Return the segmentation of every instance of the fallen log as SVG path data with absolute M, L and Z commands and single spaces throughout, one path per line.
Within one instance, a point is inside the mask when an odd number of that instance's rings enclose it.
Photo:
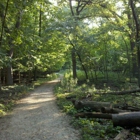
M 132 106 L 128 106 L 126 109 L 133 111 L 140 111 L 140 108 L 139 108 Z
M 105 93 L 107 92 L 101 92 L 95 94 L 111 94 L 122 95 L 134 93 L 140 92 L 140 89 L 134 89 L 136 90 L 132 90 L 122 91 L 117 91 L 109 92 Z
M 74 116 L 77 118 L 80 118 L 78 117 L 83 118 L 97 118 L 108 119 L 112 119 L 112 115 L 110 114 L 94 113 L 90 112 L 87 112 L 83 113 L 78 113 Z
M 81 101 L 73 101 L 74 107 L 77 109 L 81 109 L 88 108 L 93 111 L 99 111 L 100 112 L 102 107 L 107 107 L 111 108 L 112 106 L 113 105 L 109 102 L 102 102 L 88 101 L 83 101 L 85 102 Z
M 130 127 L 140 126 L 140 112 L 125 112 L 127 113 L 113 114 L 112 115 L 112 119 L 114 127 L 117 126 L 127 127 L 132 128 Z
M 97 118 L 108 119 L 112 119 L 113 125 L 114 127 L 118 126 L 131 128 L 133 127 L 140 126 L 140 112 L 129 112 L 117 114 L 112 114 L 96 113 L 90 112 L 86 112 L 84 113 L 78 113 L 74 116 L 77 118 Z
M 77 98 L 76 97 L 76 95 L 70 95 L 72 96 L 67 96 L 66 99 L 69 100 Z
M 140 108 L 139 108 L 135 106 L 131 106 L 125 103 L 123 104 L 120 103 L 118 104 L 113 105 L 114 108 L 118 108 L 124 110 L 136 111 L 140 111 Z
M 121 131 L 114 139 L 115 140 L 124 140 L 129 136 L 130 132 L 131 131 L 125 129 Z
M 123 110 L 116 108 L 102 107 L 101 110 L 102 113 L 107 113 L 116 114 L 121 113 L 128 112 L 128 110 Z

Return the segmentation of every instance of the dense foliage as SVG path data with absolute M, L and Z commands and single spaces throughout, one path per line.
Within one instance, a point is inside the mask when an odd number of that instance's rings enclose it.
M 139 15 L 139 3 L 137 0 L 133 1 L 119 0 L 104 1 L 100 0 L 99 1 L 91 0 L 68 0 L 70 1 L 60 0 L 53 1 L 45 0 L 18 1 L 10 0 L 2 0 L 0 3 L 0 16 L 1 24 L 0 41 L 1 81 L 2 85 L 11 85 L 16 82 L 20 83 L 23 79 L 27 82 L 30 82 L 33 78 L 35 81 L 37 77 L 56 71 L 58 71 L 64 66 L 63 68 L 73 69 L 73 78 L 77 78 L 77 70 L 83 70 L 85 74 L 85 79 L 95 81 L 99 78 L 98 74 L 100 73 L 106 78 L 106 82 L 110 80 L 109 73 L 118 73 L 118 80 L 122 75 L 127 77 L 130 82 L 134 77 L 138 78 L 138 83 L 140 80 L 139 45 L 139 33 L 140 29 L 139 26 L 140 22 Z
M 22 86 L 21 89 L 33 81 L 35 81 L 39 78 L 46 78 L 48 74 L 62 70 L 69 70 L 62 84 L 63 89 L 70 92 L 74 89 L 76 84 L 81 85 L 86 84 L 93 87 L 93 89 L 99 89 L 105 87 L 117 90 L 134 89 L 140 87 L 140 8 L 140 4 L 139 0 L 1 0 L 0 3 L 0 76 L 0 93 L 4 92 L 5 86 Z M 92 121 L 90 126 L 88 120 L 80 120 L 84 125 L 93 128 Z M 109 124 L 103 132 L 99 132 L 100 137 L 104 137 L 108 130 Z M 0 110 L 4 110 L 4 106 L 0 105 Z M 82 94 L 78 92 L 78 96 L 82 96 Z M 84 133 L 88 133 L 86 129 L 84 129 Z M 95 130 L 91 130 L 94 136 Z M 88 135 L 84 138 L 89 140 Z M 69 107 L 64 109 L 69 110 Z M 100 127 L 97 122 L 97 127 Z M 118 131 L 113 129 L 112 129 L 112 131 Z M 88 87 L 84 86 L 83 89 Z

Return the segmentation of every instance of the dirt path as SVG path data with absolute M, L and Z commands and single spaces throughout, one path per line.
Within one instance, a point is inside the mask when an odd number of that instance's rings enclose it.
M 30 96 L 23 99 L 19 101 L 17 105 L 13 111 L 10 115 L 0 119 L 0 140 L 79 140 L 79 134 L 78 130 L 73 129 L 69 124 L 69 116 L 66 115 L 61 112 L 57 107 L 55 98 L 53 94 L 53 88 L 57 81 L 59 80 L 54 80 L 36 89 Z

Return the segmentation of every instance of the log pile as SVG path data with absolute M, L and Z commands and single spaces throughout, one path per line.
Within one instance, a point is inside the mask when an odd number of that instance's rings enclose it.
M 84 99 L 76 100 L 76 96 L 71 96 L 73 97 L 68 97 L 67 99 L 72 101 L 72 102 L 74 106 L 77 110 L 83 110 L 85 112 L 83 112 L 80 111 L 80 113 L 75 114 L 75 117 L 78 118 L 95 118 L 112 120 L 113 125 L 114 127 L 119 126 L 124 127 L 122 128 L 126 128 L 120 132 L 114 139 L 115 140 L 122 140 L 126 139 L 131 136 L 130 130 L 127 130 L 131 128 L 133 129 L 138 127 L 139 129 L 140 125 L 140 108 L 139 108 L 135 106 L 131 106 L 125 103 L 120 105 L 121 104 L 116 104 L 114 105 L 109 102 L 98 102 L 86 100 Z M 123 92 L 119 92 L 115 93 L 115 94 L 119 95 L 139 92 L 140 90 L 140 89 L 136 90 Z M 86 108 L 90 109 L 90 112 L 86 112 L 84 110 Z
M 89 112 L 86 112 L 82 113 L 78 113 L 74 116 L 77 118 L 86 118 L 84 117 L 89 118 L 95 118 L 108 119 L 112 119 L 112 120 L 114 127 L 117 126 L 125 127 L 130 128 L 137 127 L 135 126 L 140 126 L 140 112 L 129 112 L 116 114 L 112 114 L 98 113 Z
M 73 99 L 72 101 L 75 108 L 79 110 L 80 109 L 90 108 L 90 111 L 92 112 L 84 112 L 78 113 L 74 116 L 77 118 L 81 117 L 82 118 L 86 117 L 89 118 L 94 118 L 111 119 L 115 128 L 115 126 L 127 127 L 131 128 L 136 126 L 140 126 L 140 109 L 136 107 L 125 105 L 124 109 L 117 108 L 113 107 L 113 105 L 109 102 L 104 102 L 86 101 L 78 101 Z
M 115 126 L 120 126 L 125 127 L 123 126 L 131 128 L 133 127 L 140 126 L 140 112 L 125 112 L 127 113 L 112 114 L 112 119 L 114 127 Z

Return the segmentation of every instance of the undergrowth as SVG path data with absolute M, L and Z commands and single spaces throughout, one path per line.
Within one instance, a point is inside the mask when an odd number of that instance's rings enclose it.
M 29 95 L 30 91 L 34 90 L 37 87 L 43 84 L 48 81 L 55 79 L 58 77 L 56 74 L 51 74 L 46 76 L 48 77 L 46 78 L 40 78 L 36 81 L 35 81 L 32 83 L 28 85 L 23 84 L 19 85 L 16 84 L 12 86 L 3 86 L 2 89 L 2 93 L 0 93 L 0 117 L 5 116 L 8 111 L 12 110 L 14 106 L 16 103 L 16 101 L 28 95 Z
M 71 73 L 66 73 L 60 84 L 55 87 L 55 93 L 57 97 L 57 103 L 58 105 L 63 111 L 72 116 L 72 118 L 73 118 L 71 122 L 73 126 L 77 129 L 81 130 L 82 134 L 82 140 L 109 140 L 114 139 L 114 138 L 123 128 L 118 126 L 114 127 L 111 120 L 102 119 L 88 118 L 75 118 L 74 115 L 80 112 L 86 112 L 90 110 L 88 108 L 84 108 L 79 110 L 75 109 L 74 104 L 73 106 L 72 100 L 67 100 L 66 98 L 72 96 L 76 97 L 73 99 L 78 100 L 80 100 L 90 95 L 90 99 L 88 100 L 92 101 L 109 102 L 116 105 L 127 104 L 135 106 L 140 107 L 140 103 L 139 96 L 129 95 L 121 95 L 105 94 L 112 91 L 113 91 L 114 88 L 109 87 L 105 84 L 102 85 L 104 85 L 101 89 L 97 88 L 94 84 L 88 84 L 87 82 L 83 84 L 79 85 L 77 83 L 77 79 L 76 81 L 72 79 Z M 101 92 L 104 92 L 104 94 L 97 94 Z M 126 87 L 128 89 L 131 87 L 127 87 L 127 84 Z

